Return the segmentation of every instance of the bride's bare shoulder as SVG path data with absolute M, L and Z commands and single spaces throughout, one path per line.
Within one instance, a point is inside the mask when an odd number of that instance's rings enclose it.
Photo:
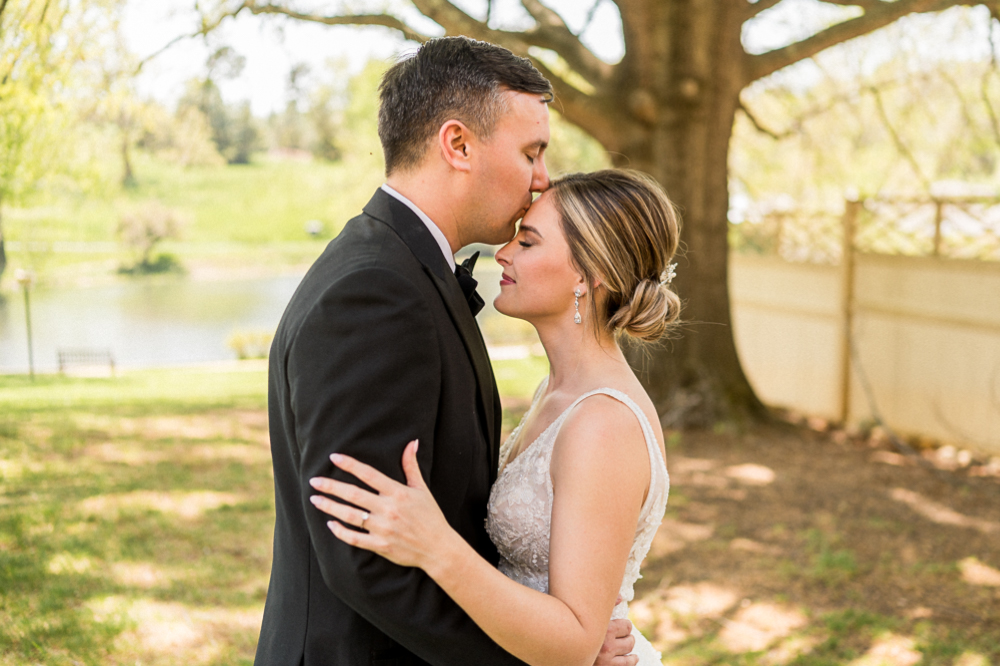
M 590 396 L 580 402 L 568 413 L 556 439 L 552 463 L 553 474 L 582 466 L 599 467 L 614 466 L 618 474 L 637 474 L 648 477 L 649 472 L 648 455 L 643 429 L 635 413 L 629 405 L 613 396 L 601 393 Z

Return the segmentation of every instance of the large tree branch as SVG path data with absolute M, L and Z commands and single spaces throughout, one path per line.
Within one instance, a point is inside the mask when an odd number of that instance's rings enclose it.
M 587 49 L 569 29 L 559 15 L 536 0 L 523 0 L 523 5 L 536 22 L 536 26 L 521 33 L 490 28 L 487 22 L 478 20 L 447 0 L 413 0 L 414 6 L 425 16 L 441 25 L 448 34 L 460 34 L 501 45 L 522 56 L 527 56 L 529 48 L 533 46 L 554 50 L 579 74 L 593 85 L 598 86 L 610 77 L 613 66 L 603 62 Z M 330 25 L 378 25 L 395 29 L 411 40 L 422 42 L 430 38 L 393 16 L 386 14 L 322 15 L 297 11 L 281 3 L 246 0 L 234 10 L 229 11 L 225 16 L 234 16 L 245 10 L 257 15 L 266 14 L 281 15 L 298 20 Z
M 558 52 L 568 64 L 595 85 L 610 76 L 612 67 L 595 56 L 568 27 L 560 15 L 537 0 L 521 0 L 521 3 L 536 22 L 537 26 L 534 31 L 539 39 L 544 39 L 550 43 L 546 46 L 540 43 L 536 45 Z M 593 80 L 596 75 L 599 80 Z
M 552 82 L 555 91 L 567 106 L 567 116 L 586 129 L 597 124 L 597 113 L 585 113 L 585 108 L 594 104 L 585 104 L 580 96 L 587 97 L 530 55 L 530 47 L 538 47 L 554 51 L 582 78 L 597 88 L 611 78 L 615 66 L 603 62 L 591 53 L 569 29 L 559 15 L 536 0 L 521 0 L 535 20 L 536 26 L 524 32 L 491 29 L 487 22 L 477 20 L 448 0 L 412 0 L 414 6 L 425 16 L 442 26 L 448 34 L 459 34 L 501 45 L 519 55 L 531 58 Z M 393 16 L 385 14 L 323 15 L 297 11 L 279 2 L 261 2 L 257 0 L 246 0 L 213 19 L 203 18 L 202 25 L 196 32 L 175 39 L 143 63 L 180 40 L 207 34 L 216 28 L 225 19 L 246 11 L 256 15 L 279 15 L 298 20 L 330 25 L 380 25 L 399 31 L 407 38 L 423 42 L 430 38 Z
M 361 14 L 328 16 L 304 13 L 279 5 L 270 3 L 262 4 L 248 0 L 233 15 L 245 8 L 255 15 L 281 15 L 298 20 L 314 22 L 326 25 L 370 25 L 387 27 L 401 32 L 405 38 L 415 41 L 422 42 L 427 41 L 431 37 L 419 32 L 396 17 L 386 14 Z
M 908 14 L 940 11 L 953 6 L 987 4 L 976 0 L 898 0 L 891 2 L 881 0 L 872 3 L 862 16 L 833 25 L 801 41 L 759 55 L 749 56 L 747 70 L 748 82 L 762 78 L 776 71 L 794 63 L 810 57 L 832 46 L 869 33 L 888 25 Z
M 477 20 L 447 0 L 412 0 L 417 9 L 423 14 L 443 27 L 448 34 L 460 34 L 501 45 L 522 56 L 527 56 L 529 47 L 534 46 L 555 51 L 564 59 L 569 66 L 591 84 L 598 87 L 611 76 L 614 66 L 604 63 L 585 47 L 569 29 L 559 15 L 536 0 L 522 0 L 522 4 L 536 22 L 534 27 L 522 32 L 516 32 L 492 29 L 486 23 Z
M 591 96 L 569 84 L 536 58 L 532 58 L 534 64 L 552 83 L 555 95 L 552 106 L 568 120 L 582 128 L 606 147 L 616 145 L 615 137 L 621 129 L 600 109 L 599 103 Z

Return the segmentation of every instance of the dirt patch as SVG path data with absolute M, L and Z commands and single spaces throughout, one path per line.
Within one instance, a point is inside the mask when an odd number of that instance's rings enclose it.
M 667 516 L 643 568 L 633 609 L 636 622 L 667 655 L 674 650 L 699 644 L 704 652 L 761 652 L 761 663 L 811 663 L 801 653 L 826 649 L 829 657 L 855 655 L 859 663 L 955 663 L 952 652 L 970 644 L 996 662 L 1000 654 L 1000 479 L 957 471 L 928 470 L 865 443 L 808 430 L 760 429 L 744 435 L 684 433 L 667 452 L 672 484 Z M 677 663 L 704 663 L 703 659 Z

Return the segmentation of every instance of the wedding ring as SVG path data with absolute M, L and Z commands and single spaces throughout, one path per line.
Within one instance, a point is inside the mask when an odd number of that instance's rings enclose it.
M 369 519 L 370 515 L 368 512 L 363 512 L 363 517 L 360 526 L 361 529 L 366 529 L 365 525 L 367 520 Z

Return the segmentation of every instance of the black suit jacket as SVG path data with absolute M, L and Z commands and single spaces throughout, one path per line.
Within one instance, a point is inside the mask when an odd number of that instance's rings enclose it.
M 499 398 L 483 340 L 452 270 L 427 228 L 408 207 L 379 189 L 359 216 L 351 220 L 307 273 L 287 307 L 275 335 L 269 362 L 269 421 L 275 485 L 276 520 L 272 569 L 255 666 L 321 665 L 326 666 L 505 665 L 522 663 L 491 641 L 422 570 L 396 566 L 381 557 L 339 542 L 325 526 L 329 517 L 311 506 L 309 478 L 320 475 L 353 480 L 334 468 L 328 456 L 335 451 L 351 455 L 404 482 L 400 458 L 407 441 L 420 438 L 418 462 L 432 492 L 449 522 L 482 556 L 495 564 L 497 555 L 484 527 L 489 490 L 496 476 L 501 416 Z

